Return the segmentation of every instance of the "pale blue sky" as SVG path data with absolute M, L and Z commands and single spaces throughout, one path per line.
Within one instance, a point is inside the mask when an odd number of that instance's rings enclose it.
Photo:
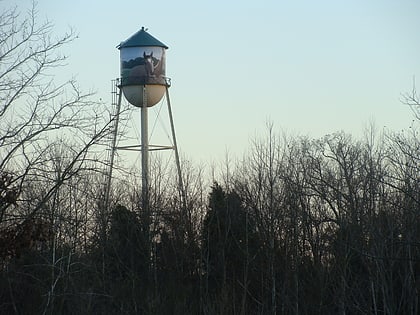
M 40 18 L 48 17 L 56 26 L 55 31 L 58 35 L 71 26 L 78 32 L 80 38 L 64 49 L 69 56 L 69 66 L 59 73 L 60 78 L 75 76 L 83 88 L 96 90 L 99 98 L 110 101 L 110 81 L 119 76 L 119 53 L 117 45 L 145 26 L 150 34 L 169 46 L 166 56 L 166 73 L 172 80 L 170 95 L 181 154 L 197 161 L 223 160 L 226 150 L 237 157 L 248 150 L 249 140 L 257 134 L 263 134 L 267 120 L 273 122 L 276 130 L 315 137 L 341 130 L 359 136 L 370 121 L 374 121 L 378 129 L 385 127 L 396 131 L 409 127 L 413 118 L 410 109 L 400 103 L 401 93 L 411 90 L 414 75 L 420 78 L 420 0 L 286 1 L 165 1 L 54 1 L 38 0 L 38 9 Z M 0 7 L 12 5 L 29 6 L 30 0 L 0 0 Z

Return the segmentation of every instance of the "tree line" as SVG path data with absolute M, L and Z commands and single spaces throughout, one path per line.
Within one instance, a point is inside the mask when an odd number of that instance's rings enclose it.
M 149 209 L 151 216 L 147 219 L 141 208 L 141 192 L 137 178 L 127 169 L 125 175 L 113 178 L 108 205 L 105 201 L 104 171 L 107 167 L 105 149 L 112 131 L 114 117 L 106 112 L 106 105 L 92 100 L 92 94 L 83 92 L 74 81 L 59 83 L 49 79 L 49 71 L 61 66 L 66 57 L 59 54 L 58 49 L 76 38 L 72 32 L 55 39 L 50 36 L 52 26 L 49 22 L 38 24 L 35 8 L 23 17 L 16 9 L 6 10 L 0 16 L 0 251 L 0 314 L 415 314 L 419 313 L 420 233 L 420 143 L 416 123 L 405 131 L 376 133 L 371 127 L 360 140 L 340 131 L 320 138 L 279 135 L 269 123 L 265 136 L 254 140 L 245 155 L 234 163 L 227 160 L 219 176 L 215 176 L 209 184 L 203 169 L 186 160 L 182 162 L 184 193 L 178 191 L 177 171 L 168 171 L 160 159 L 155 159 L 151 171 Z M 420 102 L 414 90 L 406 99 L 416 114 Z

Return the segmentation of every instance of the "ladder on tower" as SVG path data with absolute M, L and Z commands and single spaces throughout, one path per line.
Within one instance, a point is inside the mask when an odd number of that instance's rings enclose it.
M 108 146 L 106 150 L 107 153 L 104 176 L 104 207 L 107 211 L 109 209 L 111 186 L 112 175 L 113 171 L 118 131 L 119 118 L 121 109 L 121 102 L 122 92 L 119 87 L 119 78 L 111 81 L 112 82 L 111 93 L 112 98 L 111 107 L 112 105 L 111 120 L 109 137 L 107 140 Z

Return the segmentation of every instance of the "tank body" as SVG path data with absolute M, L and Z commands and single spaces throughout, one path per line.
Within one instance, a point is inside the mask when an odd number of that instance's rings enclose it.
M 151 107 L 159 102 L 165 94 L 167 84 L 166 77 L 166 53 L 167 46 L 162 43 L 149 34 L 143 28 L 127 40 L 119 45 L 120 55 L 121 88 L 126 99 L 133 105 L 137 107 L 143 107 L 144 96 L 143 95 L 143 89 L 146 88 L 146 97 L 147 107 Z

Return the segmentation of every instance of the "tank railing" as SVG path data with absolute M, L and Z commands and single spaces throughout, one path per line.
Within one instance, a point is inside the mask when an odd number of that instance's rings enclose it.
M 166 86 L 169 87 L 171 86 L 171 78 L 167 77 L 164 77 L 166 82 Z
M 125 76 L 127 77 L 122 77 L 118 79 L 116 79 L 117 86 L 121 86 L 140 85 L 162 85 L 170 87 L 171 85 L 171 80 L 169 77 L 165 77 L 161 76 L 162 77 L 144 76 Z

